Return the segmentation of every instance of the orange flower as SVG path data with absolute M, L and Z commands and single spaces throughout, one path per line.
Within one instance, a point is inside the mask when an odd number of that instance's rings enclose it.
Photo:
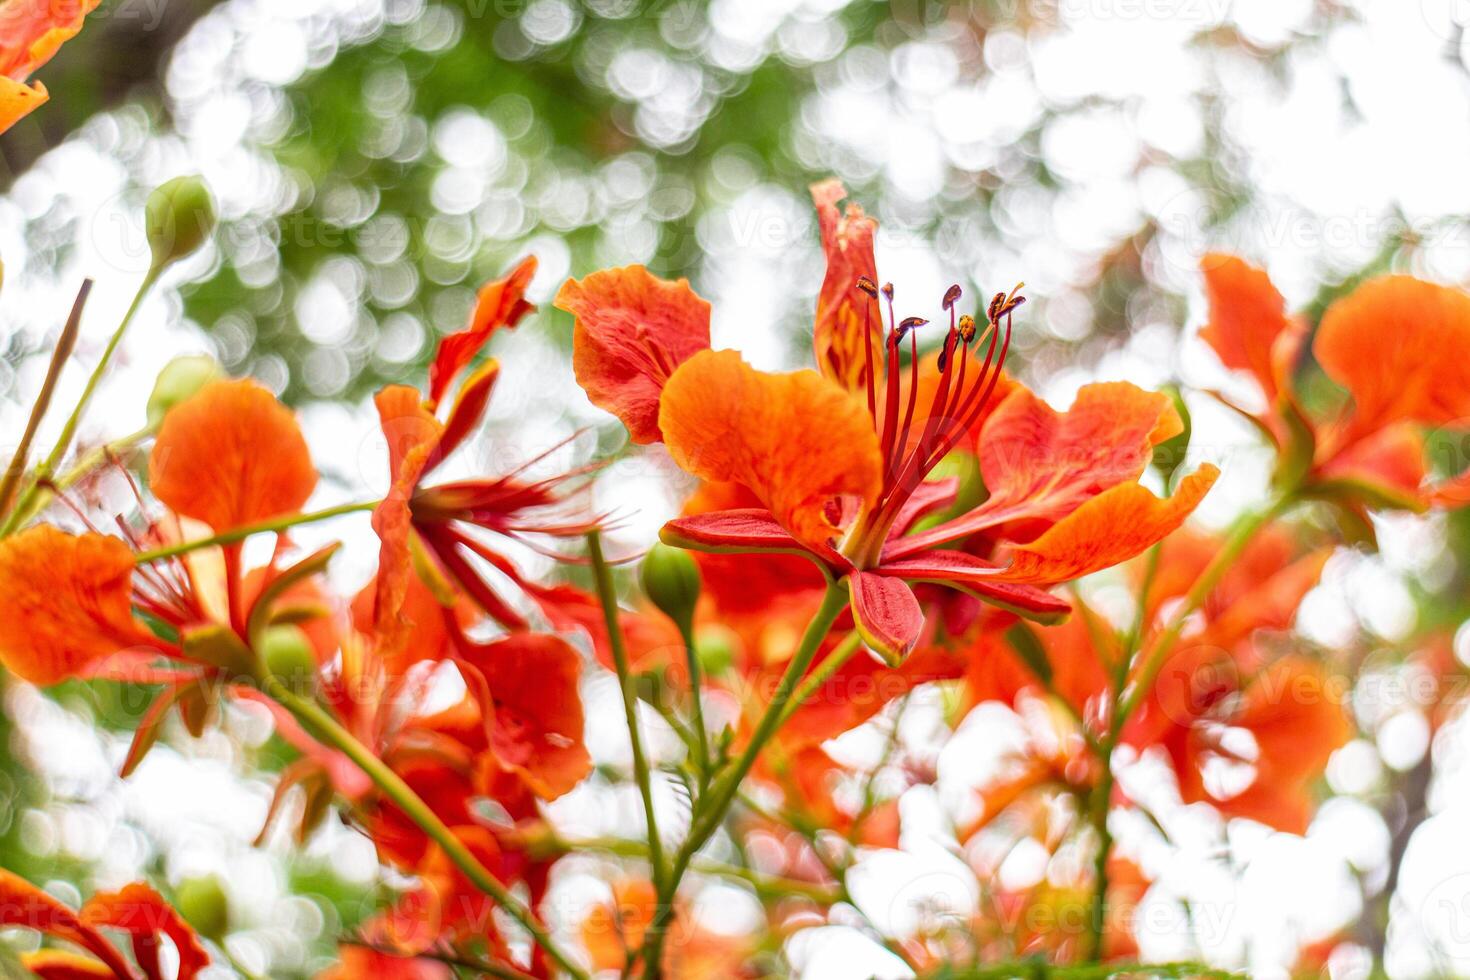
M 873 222 L 856 207 L 839 216 L 842 185 L 830 181 L 813 188 L 830 268 L 817 309 L 816 354 L 822 373 L 769 374 L 749 368 L 734 351 L 696 350 L 707 338 L 690 325 L 691 296 L 685 284 L 658 283 L 640 268 L 599 272 L 594 290 L 570 283 L 569 304 L 587 341 L 579 376 L 593 398 L 634 426 L 636 442 L 661 437 L 679 466 L 706 481 L 739 484 L 760 505 L 692 515 L 668 523 L 661 536 L 670 544 L 716 553 L 795 554 L 812 560 L 834 578 L 847 578 L 854 622 L 869 646 L 892 660 L 913 650 L 923 626 L 923 611 L 908 582 L 927 582 L 962 590 L 1022 614 L 1045 620 L 1064 616 L 1068 606 L 1042 589 L 1129 559 L 1179 526 L 1218 475 L 1209 465 L 1184 480 L 1173 500 L 1162 501 L 1135 483 L 1155 447 L 1182 427 L 1168 399 L 1125 385 L 1093 386 L 1063 418 L 1023 391 L 1013 391 L 994 412 L 992 398 L 1013 388 L 1003 375 L 1013 310 L 1025 300 L 1014 292 L 991 300 L 983 331 L 954 309 L 962 290 L 954 285 L 943 300 L 952 320 L 933 359 L 919 357 L 916 335 L 926 320 L 895 318 L 890 285 L 881 290 L 890 311 L 885 341 L 872 255 Z M 995 448 L 981 455 L 995 502 L 911 535 L 917 521 L 954 504 L 958 481 L 927 477 L 953 449 L 969 445 L 981 421 L 1000 435 Z M 1021 527 L 1002 566 L 961 551 L 935 548 L 1001 525 Z M 604 398 L 603 382 L 615 377 L 636 393 L 637 406 Z M 900 352 L 907 338 L 910 365 L 904 369 Z M 657 427 L 647 423 L 657 393 Z M 639 357 L 612 357 L 636 345 Z
M 166 937 L 177 954 L 176 980 L 192 980 L 211 961 L 195 933 L 155 890 L 145 884 L 133 883 L 114 893 L 99 893 L 87 901 L 77 913 L 13 873 L 0 869 L 0 924 L 34 929 L 85 949 L 96 959 L 50 949 L 23 956 L 23 965 L 37 976 L 59 980 L 91 977 L 136 980 L 140 975 L 148 980 L 164 980 L 159 954 L 161 940 Z M 101 934 L 100 928 L 117 928 L 129 934 L 137 969 Z
M 49 96 L 44 86 L 38 82 L 27 86 L 26 81 L 30 74 L 51 59 L 61 45 L 81 31 L 84 17 L 97 7 L 98 0 L 6 0 L 0 7 L 0 133 L 48 100 Z
M 1324 372 L 1351 395 L 1351 405 L 1333 420 L 1314 418 L 1306 412 L 1293 385 L 1293 371 L 1308 333 L 1306 323 L 1285 313 L 1285 302 L 1264 272 L 1232 257 L 1210 254 L 1202 262 L 1211 319 L 1201 333 L 1226 366 L 1251 373 L 1268 405 L 1263 413 L 1232 406 L 1253 420 L 1283 453 L 1279 475 L 1304 493 L 1334 500 L 1356 514 L 1368 506 L 1422 509 L 1430 505 L 1459 506 L 1469 501 L 1470 472 L 1436 487 L 1425 487 L 1424 426 L 1470 427 L 1470 367 L 1443 352 L 1462 349 L 1470 342 L 1470 294 L 1399 275 L 1370 280 L 1330 306 L 1322 317 L 1311 349 Z
M 657 907 L 657 897 L 653 884 L 641 879 L 624 879 L 612 883 L 612 899 L 592 907 L 581 926 L 581 938 L 596 971 L 624 971 L 631 953 L 639 950 Z M 741 968 L 751 951 L 749 942 L 741 937 L 714 934 L 691 922 L 686 910 L 677 909 L 665 944 L 662 974 L 674 980 L 718 980 L 741 975 Z
M 439 584 L 455 584 L 501 625 L 520 630 L 529 624 L 474 567 L 475 560 L 487 562 L 524 594 L 546 603 L 552 594 L 523 579 L 512 563 L 469 530 L 476 527 L 528 544 L 541 535 L 554 538 L 584 535 L 597 521 L 563 514 L 562 484 L 575 473 L 529 481 L 522 478 L 524 471 L 545 457 L 536 457 L 502 477 L 471 479 L 424 488 L 421 481 L 460 446 L 478 424 L 499 374 L 499 362 L 489 360 L 464 379 L 443 422 L 435 414 L 451 379 L 472 360 L 481 345 L 499 328 L 509 328 L 534 307 L 522 298 L 537 264 L 528 256 L 504 279 L 485 286 L 467 329 L 444 339 L 432 369 L 429 397 L 425 400 L 412 386 L 386 386 L 375 398 L 389 453 L 391 488 L 372 516 L 381 543 L 374 609 L 376 637 L 384 657 L 407 643 L 413 624 L 404 613 L 410 579 L 416 569 Z
M 178 514 L 204 522 L 218 532 L 297 512 L 315 487 L 317 477 L 304 439 L 293 414 L 262 386 L 250 379 L 211 382 L 167 413 L 149 458 L 149 483 L 154 495 Z

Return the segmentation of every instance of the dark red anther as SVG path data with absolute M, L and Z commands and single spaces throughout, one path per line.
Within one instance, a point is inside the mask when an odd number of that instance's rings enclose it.
M 858 277 L 856 287 L 872 298 L 877 300 L 878 294 L 878 288 L 876 283 L 870 278 L 865 275 Z
M 891 302 L 894 296 L 894 285 L 890 282 L 882 286 L 882 291 L 886 299 Z
M 949 287 L 944 296 L 942 305 L 945 310 L 951 310 L 955 304 L 962 296 L 962 290 L 959 284 L 954 284 Z

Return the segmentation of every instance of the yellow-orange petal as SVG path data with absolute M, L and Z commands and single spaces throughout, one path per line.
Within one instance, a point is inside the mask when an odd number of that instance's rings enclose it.
M 39 82 L 28 84 L 6 77 L 0 76 L 0 132 L 4 132 L 21 119 L 49 100 L 49 94 L 45 87 Z
M 685 471 L 708 481 L 735 481 L 748 488 L 799 541 L 821 549 L 838 530 L 827 510 L 832 498 L 848 494 L 871 506 L 880 490 L 881 459 L 878 441 L 865 407 L 857 397 L 810 370 L 783 374 L 762 373 L 746 365 L 734 350 L 698 353 L 675 372 L 665 387 L 660 410 L 660 426 L 672 457 Z
M 536 308 L 523 297 L 537 270 L 536 256 L 526 256 L 504 278 L 487 282 L 479 290 L 476 304 L 464 329 L 445 337 L 440 343 L 436 356 L 429 369 L 429 388 L 428 405 L 438 407 L 454 377 L 469 364 L 497 330 L 513 328 L 523 317 Z
M 1431 425 L 1465 421 L 1470 415 L 1470 359 L 1458 355 L 1470 346 L 1470 294 L 1402 275 L 1372 279 L 1329 307 L 1323 317 L 1312 347 L 1326 374 L 1351 392 L 1356 407 L 1343 441 L 1350 441 L 1396 421 L 1414 421 Z
M 150 456 L 149 479 L 154 494 L 177 513 L 206 523 L 218 532 L 298 511 L 315 487 L 317 475 L 296 418 L 270 391 L 249 378 L 209 383 L 192 396 L 174 407 L 166 416 Z
M 1266 272 L 1233 256 L 1210 253 L 1201 262 L 1209 310 L 1209 320 L 1199 335 L 1214 348 L 1221 361 L 1229 368 L 1248 372 L 1255 377 L 1269 404 L 1274 402 L 1279 392 L 1283 370 L 1290 366 L 1280 364 L 1280 352 L 1288 346 L 1294 352 L 1305 327 L 1287 314 L 1285 300 L 1271 282 Z
M 665 384 L 680 364 L 709 347 L 710 304 L 695 293 L 685 278 L 670 282 L 656 277 L 640 264 L 591 273 L 582 280 L 569 279 L 559 291 L 553 305 L 574 315 L 573 366 L 575 377 L 593 403 L 618 417 L 627 427 L 633 441 L 642 445 L 659 441 L 659 398 Z
M 880 365 L 882 324 L 877 301 L 856 287 L 860 277 L 877 282 L 874 242 L 877 224 L 858 204 L 849 204 L 844 213 L 838 206 L 848 195 L 841 181 L 834 178 L 814 184 L 810 189 L 817 212 L 822 243 L 828 265 L 817 303 L 813 337 L 815 358 L 820 373 L 850 390 L 866 390 L 865 376 L 870 354 L 874 365 Z
M 0 618 L 0 658 L 11 671 L 35 684 L 48 685 L 86 673 L 89 668 L 112 653 L 135 646 L 144 640 L 144 631 L 131 614 L 131 578 L 134 566 L 133 554 L 120 539 L 94 533 L 72 535 L 42 523 L 0 542 L 0 594 L 5 597 L 6 611 Z
M 1220 473 L 1213 464 L 1205 464 L 1181 481 L 1173 496 L 1163 500 L 1138 483 L 1122 483 L 1085 502 L 1031 543 L 1011 549 L 1011 564 L 996 576 L 996 580 L 1048 584 L 1065 582 L 1117 564 L 1142 552 L 1178 528 L 1199 503 Z

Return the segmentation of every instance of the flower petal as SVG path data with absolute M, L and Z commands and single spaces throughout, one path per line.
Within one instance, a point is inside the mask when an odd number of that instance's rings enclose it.
M 895 558 L 1004 524 L 1008 539 L 1026 541 L 1068 515 L 1088 500 L 1115 486 L 1136 480 L 1149 463 L 1154 447 L 1182 431 L 1182 423 L 1168 395 L 1146 391 L 1125 382 L 1084 385 L 1067 413 L 1059 413 L 1019 385 L 991 415 L 982 434 L 979 453 L 981 473 L 991 496 L 977 509 L 929 530 L 892 543 Z
M 174 946 L 178 957 L 177 980 L 191 980 L 210 963 L 210 958 L 193 929 L 154 889 L 144 883 L 132 883 L 115 892 L 94 894 L 81 908 L 81 919 L 92 926 L 122 929 L 132 937 L 136 956 L 150 976 L 163 977 L 157 967 L 157 941 L 160 936 L 167 936 Z
M 0 618 L 0 660 L 17 675 L 38 685 L 49 685 L 86 673 L 110 655 L 147 642 L 147 634 L 131 613 L 131 586 L 134 563 L 132 552 L 120 539 L 95 533 L 74 536 L 42 523 L 0 542 L 0 594 L 5 597 L 6 611 Z
M 486 644 L 464 644 L 461 661 L 483 678 L 483 690 L 467 677 L 478 697 L 490 699 L 484 708 L 495 762 L 504 770 L 518 775 L 541 799 L 553 800 L 574 788 L 591 769 L 591 759 L 583 742 L 584 718 L 578 687 L 580 659 L 574 649 L 558 637 L 548 634 L 516 633 Z
M 812 560 L 820 565 L 825 561 L 840 568 L 850 568 L 849 560 L 827 545 L 813 550 L 795 539 L 775 518 L 770 511 L 759 508 L 741 508 L 686 516 L 668 521 L 660 531 L 660 538 L 665 544 L 705 553 L 726 554 L 764 553 L 794 555 Z
M 848 195 L 841 181 L 834 178 L 812 185 L 811 192 L 815 204 L 827 267 L 817 304 L 813 339 L 816 362 L 821 373 L 849 390 L 866 390 L 865 376 L 869 363 L 880 364 L 881 348 L 879 338 L 884 330 L 877 301 L 857 288 L 859 276 L 877 282 L 874 242 L 878 222 L 867 216 L 859 205 L 850 203 L 844 213 L 838 206 Z
M 850 494 L 870 506 L 879 492 L 881 463 L 878 441 L 865 406 L 854 396 L 809 370 L 776 375 L 749 368 L 734 351 L 707 351 L 694 356 L 671 376 L 661 401 L 660 424 L 671 455 L 683 469 L 706 480 L 735 481 L 749 488 L 797 540 L 811 548 L 824 548 L 838 530 L 828 513 L 828 504 L 834 497 Z
M 642 265 L 597 271 L 581 280 L 569 279 L 557 294 L 554 306 L 574 315 L 573 366 L 577 380 L 594 404 L 617 416 L 626 425 L 634 443 L 646 444 L 660 441 L 659 400 L 663 387 L 678 366 L 700 351 L 709 349 L 710 303 L 694 293 L 686 279 L 671 282 L 654 276 Z
M 39 83 L 24 84 L 28 74 L 48 62 L 61 45 L 82 29 L 84 16 L 97 7 L 98 0 L 58 3 L 51 0 L 7 0 L 4 15 L 0 20 L 0 133 L 49 99 L 46 88 Z
M 278 401 L 270 391 L 251 379 L 211 382 L 167 413 L 150 456 L 149 477 L 153 493 L 176 513 L 202 521 L 219 532 L 298 511 L 318 481 L 306 443 L 293 413 Z
M 93 927 L 81 919 L 79 915 L 45 892 L 12 872 L 0 868 L 0 925 L 30 928 L 81 946 L 96 955 L 116 977 L 130 980 L 137 975 L 123 956 Z
M 894 561 L 886 561 L 875 571 L 882 575 L 959 587 L 985 601 L 1030 619 L 1046 622 L 1057 622 L 1072 610 L 1068 602 L 1032 585 L 996 580 L 1004 569 L 967 553 L 948 550 L 932 550 Z
M 917 645 L 924 626 L 923 612 L 911 589 L 902 580 L 869 572 L 855 571 L 849 575 L 850 589 L 850 604 L 855 626 L 866 644 L 891 664 L 896 664 Z
M 1216 466 L 1207 463 L 1181 481 L 1173 496 L 1163 500 L 1136 483 L 1122 483 L 1086 502 L 1031 543 L 1012 548 L 1010 565 L 999 574 L 999 580 L 1040 584 L 1061 583 L 1115 565 L 1144 551 L 1180 526 L 1220 475 Z
M 525 315 L 535 310 L 535 306 L 524 299 L 524 295 L 538 267 L 535 256 L 527 256 L 504 278 L 488 282 L 481 287 L 468 324 L 465 329 L 445 337 L 440 343 L 435 359 L 429 369 L 429 405 L 431 410 L 439 404 L 453 378 L 471 362 L 497 329 L 514 327 Z
M 1470 417 L 1470 360 L 1448 354 L 1470 348 L 1470 294 L 1405 276 L 1388 276 L 1371 280 L 1327 308 L 1312 347 L 1325 372 L 1353 395 L 1356 410 L 1339 440 L 1348 442 L 1396 421 L 1414 421 L 1436 426 Z
M 1210 253 L 1201 262 L 1209 308 L 1209 320 L 1199 336 L 1213 347 L 1223 364 L 1229 368 L 1248 372 L 1256 379 L 1268 403 L 1274 403 L 1283 383 L 1282 352 L 1289 347 L 1294 353 L 1306 329 L 1304 324 L 1287 315 L 1285 300 L 1271 282 L 1266 272 L 1232 256 Z

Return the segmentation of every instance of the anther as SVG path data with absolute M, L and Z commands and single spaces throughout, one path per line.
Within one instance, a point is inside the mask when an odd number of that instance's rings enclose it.
M 882 291 L 886 299 L 891 302 L 894 297 L 894 285 L 890 282 L 882 286 Z
M 897 337 L 902 338 L 911 330 L 924 325 L 930 322 L 926 319 L 921 317 L 914 316 L 906 318 L 900 322 L 896 330 Z
M 864 275 L 857 278 L 856 287 L 875 300 L 878 295 L 878 288 L 875 282 L 869 277 Z
M 962 290 L 959 284 L 954 284 L 949 287 L 944 296 L 943 301 L 943 308 L 946 310 L 951 310 L 956 302 L 962 297 Z
M 959 318 L 958 327 L 958 332 L 964 343 L 968 344 L 972 342 L 976 335 L 976 327 L 974 317 L 968 314 L 964 314 Z

